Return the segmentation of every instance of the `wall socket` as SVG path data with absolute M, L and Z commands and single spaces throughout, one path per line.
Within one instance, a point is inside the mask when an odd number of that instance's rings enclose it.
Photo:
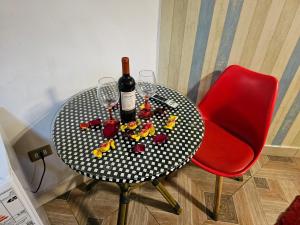
M 41 159 L 41 155 L 45 156 L 44 157 L 44 158 L 52 154 L 52 151 L 50 145 L 44 145 L 46 146 L 42 146 L 36 149 L 32 150 L 28 152 L 28 155 L 32 163 L 33 162 L 34 162 L 40 159 Z

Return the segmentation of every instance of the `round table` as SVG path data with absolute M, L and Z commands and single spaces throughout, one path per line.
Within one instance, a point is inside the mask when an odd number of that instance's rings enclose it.
M 137 154 L 132 151 L 135 142 L 119 133 L 113 138 L 116 144 L 116 149 L 103 154 L 102 158 L 97 158 L 92 154 L 92 150 L 98 148 L 100 143 L 107 140 L 103 137 L 101 128 L 95 128 L 85 131 L 81 130 L 79 126 L 81 122 L 87 122 L 100 117 L 102 121 L 106 120 L 109 116 L 107 110 L 99 104 L 96 93 L 96 88 L 92 88 L 81 92 L 68 99 L 57 113 L 52 129 L 53 141 L 59 157 L 71 168 L 81 174 L 94 179 L 118 183 L 121 189 L 120 207 L 122 207 L 121 202 L 122 194 L 127 193 L 134 184 L 146 181 L 151 181 L 154 185 L 164 196 L 175 209 L 179 213 L 180 208 L 177 202 L 171 202 L 165 194 L 169 195 L 157 178 L 166 175 L 176 170 L 186 164 L 192 157 L 201 143 L 204 133 L 204 125 L 200 115 L 195 106 L 189 100 L 179 93 L 168 88 L 158 85 L 157 94 L 176 101 L 179 105 L 176 109 L 166 108 L 166 113 L 162 115 L 155 115 L 150 119 L 156 129 L 156 133 L 164 133 L 168 135 L 168 140 L 164 143 L 159 145 L 154 143 L 151 137 L 145 137 L 138 142 L 146 145 L 145 152 Z M 171 130 L 163 128 L 170 114 L 178 116 L 175 127 Z M 163 104 L 154 100 L 151 100 L 152 109 L 163 106 Z M 143 103 L 143 99 L 136 93 L 137 101 L 137 112 L 139 111 L 138 106 Z M 119 110 L 114 110 L 114 117 L 119 119 Z M 122 221 L 117 224 L 126 224 L 126 218 Z

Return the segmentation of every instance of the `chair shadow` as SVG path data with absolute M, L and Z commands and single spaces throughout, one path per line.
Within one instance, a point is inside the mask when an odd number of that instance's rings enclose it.
M 187 95 L 187 96 L 192 102 L 196 104 L 197 103 L 198 95 L 200 95 L 199 97 L 200 101 L 209 89 L 215 82 L 218 78 L 221 73 L 221 71 L 217 70 L 208 74 L 198 82 L 194 84 L 194 86 L 188 90 Z M 198 90 L 201 86 L 202 90 Z

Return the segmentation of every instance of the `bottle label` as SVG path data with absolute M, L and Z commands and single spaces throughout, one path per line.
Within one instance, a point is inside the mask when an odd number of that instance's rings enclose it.
M 121 104 L 122 110 L 127 111 L 129 111 L 135 109 L 135 104 L 136 98 L 135 91 L 131 91 L 133 92 L 121 92 Z

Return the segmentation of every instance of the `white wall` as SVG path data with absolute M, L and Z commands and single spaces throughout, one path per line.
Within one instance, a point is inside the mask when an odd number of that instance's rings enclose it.
M 35 166 L 28 161 L 26 153 L 31 148 L 50 141 L 50 126 L 55 112 L 66 99 L 80 90 L 96 85 L 98 78 L 104 75 L 111 75 L 118 79 L 121 73 L 121 56 L 129 56 L 131 61 L 131 69 L 133 76 L 141 69 L 156 69 L 156 59 L 159 6 L 159 0 L 95 0 L 91 1 L 57 0 L 40 1 L 36 0 L 19 1 L 15 0 L 1 0 L 0 5 L 0 105 L 7 110 L 2 109 L 2 124 L 8 133 L 9 139 L 13 142 L 22 165 L 30 181 L 31 175 L 35 175 L 33 186 L 37 183 L 39 176 L 39 169 L 33 174 Z M 43 189 L 50 189 L 70 175 L 70 171 L 62 164 L 55 154 L 47 159 L 49 167 Z

